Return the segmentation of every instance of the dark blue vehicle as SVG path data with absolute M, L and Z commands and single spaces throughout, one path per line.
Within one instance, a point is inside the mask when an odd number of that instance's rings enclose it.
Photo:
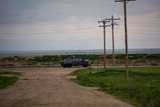
M 81 66 L 85 67 L 89 66 L 90 61 L 88 60 L 77 58 L 74 56 L 72 56 L 66 59 L 62 62 L 61 61 L 61 66 L 66 67 L 78 66 L 82 65 Z

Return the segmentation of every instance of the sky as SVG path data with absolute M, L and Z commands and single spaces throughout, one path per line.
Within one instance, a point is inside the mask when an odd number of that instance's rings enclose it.
M 124 42 L 124 25 L 123 6 L 123 2 L 113 2 L 116 0 L 0 0 L 0 51 L 18 51 L 41 50 L 77 50 L 86 49 L 84 50 L 93 49 L 103 49 L 103 29 L 99 27 L 98 21 L 107 18 L 111 18 L 112 14 L 116 18 L 120 18 L 120 20 L 115 22 L 117 22 L 119 26 L 115 26 L 115 49 L 125 49 Z M 128 44 L 130 49 L 141 48 L 160 48 L 160 0 L 137 0 L 135 1 L 131 1 L 127 3 L 128 35 Z M 112 46 L 112 40 L 111 27 L 106 27 L 106 48 L 111 50 Z

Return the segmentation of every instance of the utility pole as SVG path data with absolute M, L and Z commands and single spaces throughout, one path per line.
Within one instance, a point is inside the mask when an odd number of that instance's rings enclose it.
M 112 14 L 112 18 L 108 19 L 109 18 L 104 19 L 107 20 L 111 21 L 112 31 L 112 49 L 113 61 L 113 65 L 112 63 L 113 67 L 114 69 L 115 67 L 115 53 L 114 40 L 114 25 L 119 25 L 115 22 L 113 21 L 116 20 L 120 20 L 120 18 L 114 18 Z
M 100 25 L 99 27 L 103 27 L 103 31 L 104 39 L 104 68 L 106 68 L 106 32 L 105 31 L 106 27 L 109 27 L 111 25 L 106 25 L 107 22 L 111 22 L 110 21 L 102 20 L 100 21 L 98 21 L 98 23 L 102 23 L 104 25 Z
M 115 0 L 115 2 L 123 2 L 124 4 L 124 20 L 125 34 L 125 55 L 126 67 L 125 72 L 126 70 L 126 80 L 128 80 L 128 37 L 127 33 L 128 35 L 127 30 L 127 15 L 126 4 L 130 1 L 136 1 L 134 0 Z

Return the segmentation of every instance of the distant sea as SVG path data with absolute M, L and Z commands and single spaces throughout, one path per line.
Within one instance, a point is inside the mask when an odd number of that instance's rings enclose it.
M 91 50 L 55 50 L 39 51 L 0 51 L 0 56 L 24 56 L 28 55 L 26 56 L 31 55 L 66 55 L 81 54 L 103 54 L 103 49 L 93 49 Z M 160 54 L 160 48 L 155 48 L 157 49 L 153 48 L 155 49 L 129 49 L 129 54 Z M 116 49 L 115 52 L 115 54 L 124 54 L 125 52 L 125 50 L 123 49 Z M 107 52 L 107 54 L 112 54 L 112 49 L 108 49 Z

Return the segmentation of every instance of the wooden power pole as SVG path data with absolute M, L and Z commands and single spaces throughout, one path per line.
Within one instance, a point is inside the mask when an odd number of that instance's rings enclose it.
M 134 0 L 115 0 L 115 2 L 123 2 L 124 4 L 124 21 L 125 35 L 125 57 L 126 67 L 125 72 L 126 70 L 126 78 L 128 81 L 128 37 L 127 33 L 128 35 L 127 30 L 127 15 L 126 4 L 130 1 L 136 1 Z
M 109 18 L 104 19 L 107 20 L 111 21 L 112 31 L 112 49 L 113 61 L 113 65 L 112 63 L 113 67 L 114 69 L 115 67 L 115 52 L 114 39 L 114 25 L 119 25 L 115 22 L 113 21 L 116 20 L 120 20 L 120 18 L 114 18 L 112 14 L 112 18 L 108 19 Z
M 109 27 L 111 25 L 106 25 L 107 22 L 111 22 L 110 21 L 102 20 L 100 21 L 98 21 L 98 23 L 102 23 L 104 25 L 100 25 L 99 27 L 103 27 L 103 31 L 104 39 L 104 68 L 106 68 L 106 32 L 105 31 L 106 27 Z

